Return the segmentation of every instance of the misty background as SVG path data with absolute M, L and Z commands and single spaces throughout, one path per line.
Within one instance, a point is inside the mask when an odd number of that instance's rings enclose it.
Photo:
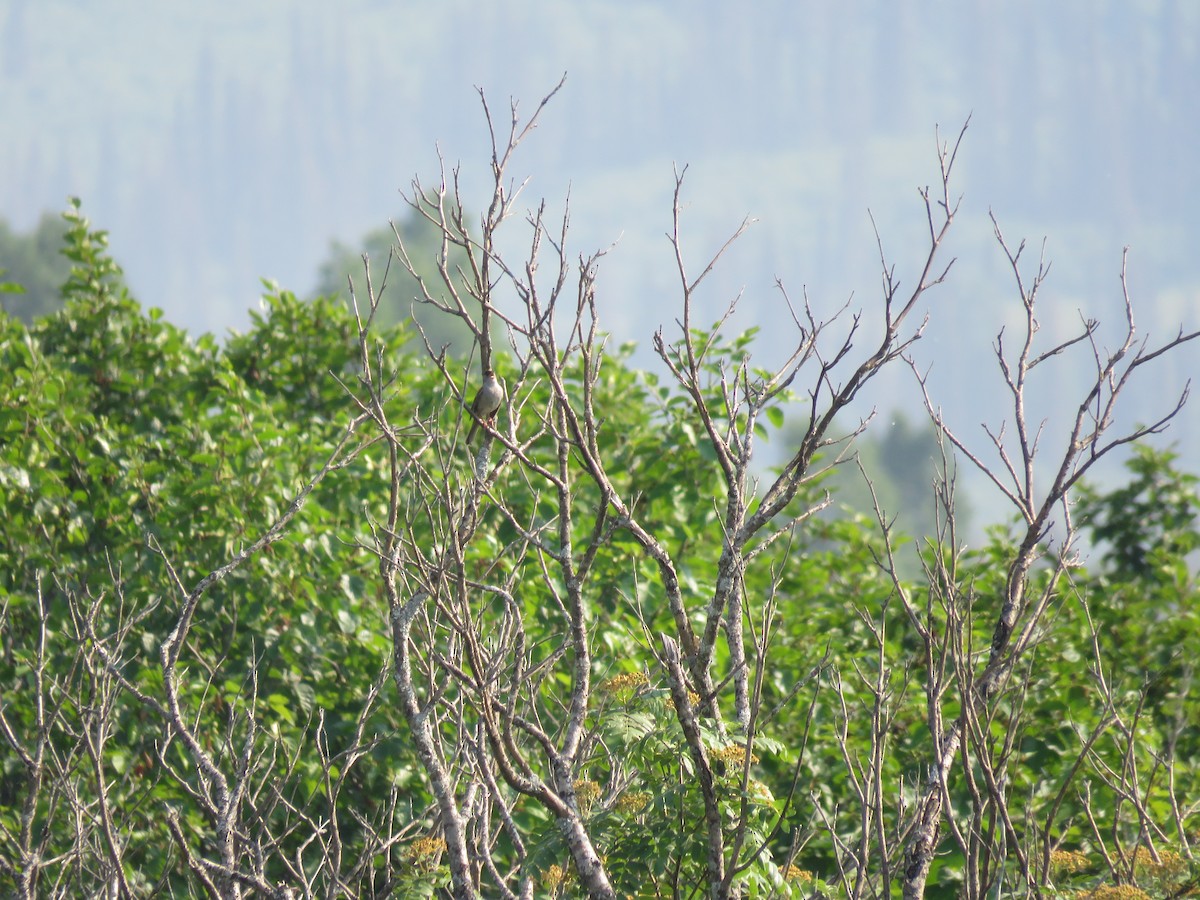
M 990 349 L 1001 327 L 1016 341 L 1023 315 L 1006 261 L 992 234 L 991 210 L 1013 248 L 1026 239 L 1027 283 L 1043 250 L 1053 264 L 1038 310 L 1044 348 L 1077 332 L 1083 318 L 1099 318 L 1102 351 L 1122 340 L 1121 249 L 1129 245 L 1129 283 L 1140 333 L 1157 343 L 1200 324 L 1200 3 L 1141 0 L 894 2 L 515 0 L 503 3 L 262 0 L 186 5 L 135 0 L 3 0 L 0 4 L 0 219 L 25 230 L 78 194 L 92 223 L 111 232 L 111 246 L 135 297 L 195 333 L 244 329 L 266 277 L 301 295 L 311 293 L 334 240 L 349 245 L 407 212 L 399 193 L 414 177 L 437 179 L 439 149 L 448 166 L 461 165 L 468 209 L 486 204 L 491 149 L 476 87 L 503 126 L 511 96 L 527 115 L 566 72 L 567 82 L 512 165 L 530 207 L 544 197 L 558 210 L 569 192 L 574 254 L 613 246 L 601 269 L 599 314 L 616 341 L 638 342 L 637 364 L 657 368 L 648 347 L 657 327 L 673 336 L 680 292 L 669 243 L 673 168 L 686 166 L 684 240 L 696 273 L 747 215 L 758 221 L 723 260 L 704 292 L 696 322 L 714 322 L 732 297 L 742 295 L 733 328 L 761 327 L 755 347 L 763 365 L 785 357 L 795 335 L 775 279 L 826 316 L 848 303 L 868 311 L 865 349 L 881 291 L 872 215 L 903 288 L 915 285 L 928 228 L 918 188 L 938 185 L 936 137 L 952 142 L 970 116 L 951 187 L 963 200 L 942 261 L 958 258 L 947 284 L 929 294 L 930 326 L 913 353 L 953 427 L 978 443 L 1004 417 L 1004 392 Z M 1200 367 L 1188 349 L 1159 361 L 1125 400 L 1128 422 L 1161 416 Z M 1034 389 L 1032 417 L 1073 415 L 1093 374 L 1086 345 L 1063 358 Z M 913 374 L 898 365 L 864 396 L 859 415 L 879 410 L 878 428 L 921 417 Z M 1200 438 L 1200 406 L 1190 406 L 1161 441 L 1195 449 Z M 522 253 L 528 229 L 514 220 L 508 246 Z

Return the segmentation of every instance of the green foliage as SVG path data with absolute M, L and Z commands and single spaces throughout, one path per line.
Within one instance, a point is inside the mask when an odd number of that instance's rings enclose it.
M 1085 532 L 1092 538 L 1098 559 L 1090 584 L 1096 601 L 1091 608 L 1104 649 L 1123 662 L 1113 675 L 1122 686 L 1135 691 L 1146 690 L 1155 701 L 1150 711 L 1161 713 L 1178 708 L 1181 692 L 1188 693 L 1200 647 L 1200 612 L 1195 575 L 1190 558 L 1200 543 L 1200 497 L 1196 492 L 1197 477 L 1178 468 L 1176 453 L 1137 446 L 1127 463 L 1131 480 L 1106 493 L 1086 484 L 1081 491 L 1076 514 Z
M 1196 488 L 1199 479 L 1175 466 L 1179 454 L 1138 444 L 1127 464 L 1132 479 L 1125 485 L 1105 494 L 1085 484 L 1079 494 L 1077 517 L 1094 543 L 1102 547 L 1105 574 L 1119 582 L 1156 582 L 1182 590 L 1191 579 L 1189 557 L 1200 545 L 1196 524 L 1200 503 Z
M 328 454 L 346 416 L 344 395 L 329 372 L 351 378 L 357 362 L 356 330 L 344 307 L 331 301 L 302 303 L 286 292 L 269 295 L 252 331 L 220 348 L 208 337 L 195 341 L 151 311 L 147 316 L 115 281 L 120 269 L 104 254 L 104 234 L 91 230 L 76 208 L 67 252 L 73 263 L 64 311 L 29 328 L 6 318 L 0 348 L 5 383 L 0 398 L 0 512 L 6 524 L 0 547 L 0 603 L 6 616 L 0 670 L 7 715 L 19 717 L 25 734 L 35 734 L 30 698 L 39 624 L 44 609 L 53 670 L 62 672 L 61 690 L 86 692 L 88 673 L 70 665 L 83 624 L 72 619 L 71 597 L 87 597 L 99 633 L 115 638 L 130 615 L 139 619 L 139 630 L 125 641 L 129 678 L 150 690 L 159 678 L 155 650 L 175 620 L 180 599 L 174 578 L 189 588 L 263 531 Z M 351 733 L 366 689 L 377 676 L 387 652 L 372 599 L 363 589 L 371 562 L 352 550 L 378 462 L 366 454 L 309 502 L 305 515 L 281 542 L 204 597 L 199 613 L 205 625 L 191 637 L 198 659 L 221 660 L 221 683 L 207 689 L 203 670 L 190 675 L 187 692 L 198 704 L 193 713 L 216 736 L 231 709 L 246 708 L 294 752 L 314 742 L 319 711 L 326 740 L 335 747 Z M 182 800 L 169 779 L 123 779 L 113 801 L 143 836 L 131 848 L 130 861 L 151 877 L 170 869 L 170 838 L 162 831 L 161 804 Z M 125 695 L 118 701 L 120 726 L 105 760 L 116 772 L 151 771 L 162 728 Z M 406 765 L 402 742 L 383 736 L 372 749 L 381 765 L 363 766 L 346 788 L 359 810 L 376 809 Z M 290 773 L 280 769 L 281 784 L 300 804 L 312 803 L 320 766 L 308 751 Z M 20 789 L 20 768 L 8 756 L 0 782 L 0 806 L 12 810 Z M 383 735 L 396 735 L 383 707 L 368 720 Z M 401 359 L 403 335 L 392 331 L 383 349 Z M 53 820 L 38 817 L 52 847 L 61 837 Z
M 29 325 L 35 317 L 48 315 L 61 308 L 63 301 L 60 290 L 70 274 L 71 262 L 65 254 L 67 247 L 76 245 L 66 241 L 64 232 L 75 226 L 74 218 L 78 211 L 77 201 L 72 200 L 68 210 L 60 217 L 48 213 L 43 215 L 34 229 L 27 233 L 14 232 L 8 223 L 0 218 L 0 280 L 0 308 Z M 103 240 L 99 233 L 96 240 Z
M 1177 467 L 1177 453 L 1138 445 L 1126 463 L 1130 481 L 1105 492 L 1086 484 L 1080 492 L 1076 516 L 1094 543 L 1095 569 L 1084 588 L 1093 600 L 1090 608 L 1100 648 L 1109 662 L 1109 676 L 1117 689 L 1139 708 L 1142 725 L 1151 729 L 1182 758 L 1200 759 L 1200 722 L 1194 712 L 1196 662 L 1200 657 L 1200 597 L 1194 569 L 1194 552 L 1200 545 L 1198 477 Z

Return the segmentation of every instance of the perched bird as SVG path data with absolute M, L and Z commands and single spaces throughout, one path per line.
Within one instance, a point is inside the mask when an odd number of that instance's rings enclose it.
M 468 446 L 473 442 L 480 420 L 491 426 L 504 400 L 505 394 L 505 386 L 490 367 L 484 371 L 484 380 L 471 405 L 471 410 L 474 420 L 467 436 Z

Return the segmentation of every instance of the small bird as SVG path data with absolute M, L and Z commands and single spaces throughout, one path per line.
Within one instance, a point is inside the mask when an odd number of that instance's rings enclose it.
M 468 446 L 473 441 L 481 420 L 491 426 L 505 397 L 505 386 L 490 367 L 484 371 L 484 380 L 471 405 L 471 410 L 474 420 L 467 436 Z

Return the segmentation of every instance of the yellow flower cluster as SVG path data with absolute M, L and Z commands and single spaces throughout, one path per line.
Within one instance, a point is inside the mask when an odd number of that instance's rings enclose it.
M 416 839 L 406 850 L 406 858 L 413 865 L 423 867 L 432 865 L 438 856 L 446 851 L 445 839 L 426 836 Z
M 1118 886 L 1101 886 L 1091 891 L 1078 895 L 1083 900 L 1150 900 L 1149 895 L 1141 889 L 1131 885 L 1120 885 Z
M 814 881 L 815 877 L 814 873 L 808 870 L 798 868 L 796 865 L 789 864 L 783 874 L 785 880 L 805 883 Z
M 557 891 L 562 885 L 566 877 L 566 873 L 562 866 L 553 863 L 542 875 L 541 880 L 542 884 L 548 891 L 553 892 Z
M 1079 851 L 1061 850 L 1053 850 L 1050 855 L 1050 868 L 1057 875 L 1068 875 L 1088 870 L 1090 866 L 1090 861 L 1086 855 Z
M 689 704 L 693 707 L 697 706 L 700 702 L 700 697 L 698 693 L 689 690 L 687 693 Z
M 614 805 L 616 810 L 623 813 L 630 814 L 639 812 L 649 804 L 652 798 L 650 793 L 642 791 L 631 791 L 623 794 L 618 798 Z
M 637 690 L 647 685 L 649 680 L 644 672 L 628 672 L 613 676 L 603 681 L 599 686 L 599 690 L 606 693 L 619 693 L 624 691 Z
M 768 804 L 774 802 L 774 796 L 769 787 L 764 783 L 757 779 L 751 778 L 748 783 L 748 792 L 753 799 Z
M 728 765 L 739 767 L 745 764 L 746 753 L 745 748 L 737 744 L 728 744 L 724 746 L 713 748 L 710 752 L 710 756 L 714 759 L 720 760 L 724 762 Z M 758 756 L 751 756 L 751 763 L 758 763 Z
M 581 814 L 586 816 L 595 802 L 601 795 L 601 787 L 596 781 L 581 779 L 574 783 L 576 798 Z
M 1169 879 L 1184 874 L 1187 867 L 1186 861 L 1176 852 L 1169 850 L 1162 850 L 1158 853 L 1159 861 L 1155 861 L 1149 849 L 1144 847 L 1139 847 L 1135 854 L 1135 866 L 1138 871 L 1157 879 Z

